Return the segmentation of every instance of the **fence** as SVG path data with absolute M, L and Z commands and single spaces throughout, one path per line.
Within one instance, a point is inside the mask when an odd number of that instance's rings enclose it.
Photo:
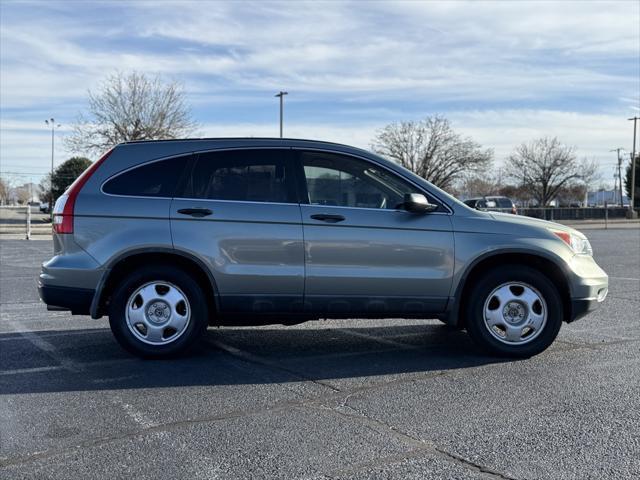
M 627 207 L 619 207 L 595 208 L 558 208 L 554 207 L 542 208 L 520 208 L 518 212 L 519 214 L 531 217 L 553 221 L 590 220 L 598 220 L 621 219 L 625 219 L 628 211 Z
M 47 235 L 51 233 L 50 215 L 40 212 L 37 206 L 0 206 L 0 234 L 23 235 L 25 239 L 30 239 L 34 235 Z

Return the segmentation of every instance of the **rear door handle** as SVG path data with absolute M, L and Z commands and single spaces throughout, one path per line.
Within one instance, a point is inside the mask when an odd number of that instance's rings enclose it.
M 345 217 L 341 215 L 327 214 L 315 214 L 310 217 L 311 219 L 327 222 L 330 223 L 335 223 L 340 222 L 345 220 Z
M 193 217 L 199 218 L 211 215 L 213 213 L 212 210 L 204 208 L 186 208 L 184 209 L 180 209 L 179 208 L 178 213 L 185 215 L 189 215 Z

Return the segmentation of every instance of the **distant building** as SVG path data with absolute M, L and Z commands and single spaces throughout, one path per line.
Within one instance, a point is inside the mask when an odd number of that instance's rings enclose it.
M 606 201 L 606 204 L 611 206 L 620 205 L 620 192 L 617 190 L 597 190 L 599 191 L 588 192 L 588 206 L 604 206 Z M 629 202 L 629 198 L 623 194 L 623 205 L 628 206 Z
M 30 183 L 26 183 L 20 186 L 10 188 L 7 197 L 7 204 L 25 204 L 29 202 L 40 202 L 41 189 L 39 185 L 31 182 Z

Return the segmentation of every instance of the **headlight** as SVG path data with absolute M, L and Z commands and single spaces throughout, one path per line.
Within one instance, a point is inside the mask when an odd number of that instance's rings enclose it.
M 587 255 L 592 255 L 593 253 L 590 243 L 586 237 L 582 237 L 573 233 L 565 232 L 566 231 L 551 230 L 553 233 L 566 243 L 576 254 Z

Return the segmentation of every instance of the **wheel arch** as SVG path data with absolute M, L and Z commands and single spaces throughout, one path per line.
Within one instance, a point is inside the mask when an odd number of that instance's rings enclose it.
M 218 289 L 214 277 L 203 261 L 189 253 L 169 248 L 146 248 L 130 251 L 116 257 L 110 261 L 98 285 L 91 305 L 90 312 L 92 318 L 97 319 L 105 314 L 107 304 L 114 289 L 118 282 L 126 276 L 128 272 L 144 265 L 155 264 L 167 264 L 178 267 L 192 274 L 202 288 L 209 303 L 210 312 L 214 313 L 219 311 L 219 300 Z
M 571 315 L 571 292 L 570 283 L 564 268 L 558 259 L 553 259 L 538 252 L 525 250 L 509 250 L 488 253 L 477 258 L 467 267 L 461 276 L 454 294 L 454 301 L 448 323 L 464 329 L 464 319 L 462 314 L 475 280 L 491 269 L 504 265 L 524 265 L 535 269 L 547 277 L 556 285 L 563 304 L 563 320 L 567 322 Z

